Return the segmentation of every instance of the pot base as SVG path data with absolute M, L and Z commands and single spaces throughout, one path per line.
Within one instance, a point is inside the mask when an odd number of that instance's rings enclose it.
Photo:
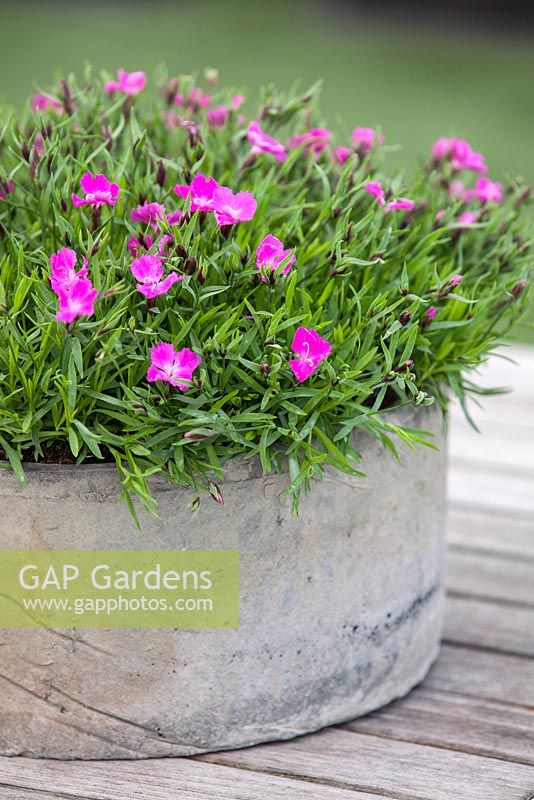
M 443 451 L 401 448 L 400 464 L 375 441 L 361 436 L 355 440 L 368 476 L 361 480 L 329 471 L 304 499 L 298 519 L 278 497 L 287 484 L 285 476 L 262 476 L 258 463 L 237 461 L 230 465 L 224 487 L 225 507 L 208 504 L 193 518 L 186 510 L 188 490 L 163 485 L 158 489 L 160 520 L 150 519 L 141 533 L 136 530 L 125 507 L 117 502 L 115 471 L 104 466 L 31 468 L 29 485 L 22 487 L 9 472 L 0 472 L 0 491 L 7 511 L 0 523 L 3 547 L 18 549 L 239 549 L 241 561 L 241 626 L 234 630 L 13 630 L 0 632 L 0 754 L 62 759 L 127 759 L 191 755 L 295 737 L 366 714 L 409 692 L 425 675 L 438 653 L 443 605 L 442 574 L 445 495 L 445 460 Z M 441 416 L 436 408 L 402 412 L 402 424 L 436 432 L 440 444 Z

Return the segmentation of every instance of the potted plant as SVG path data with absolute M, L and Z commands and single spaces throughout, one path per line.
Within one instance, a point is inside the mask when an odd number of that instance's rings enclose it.
M 0 753 L 62 758 L 121 758 L 188 754 L 288 737 L 363 714 L 405 693 L 423 677 L 437 653 L 441 622 L 445 475 L 443 415 L 450 397 L 478 391 L 469 374 L 488 356 L 525 307 L 529 255 L 523 211 L 530 192 L 513 181 L 504 186 L 488 178 L 486 162 L 464 139 L 439 139 L 428 160 L 409 181 L 384 171 L 388 144 L 375 129 L 356 127 L 349 142 L 341 142 L 317 121 L 316 91 L 286 95 L 265 89 L 256 112 L 244 108 L 242 95 L 218 90 L 216 72 L 206 72 L 207 90 L 188 78 L 160 80 L 159 94 L 149 88 L 144 74 L 121 72 L 111 81 L 87 73 L 80 85 L 71 77 L 50 94 L 37 94 L 26 113 L 4 112 L 0 136 L 0 431 L 3 558 L 11 551 L 240 551 L 241 624 L 210 628 L 191 627 L 86 629 L 84 625 L 3 631 L 1 653 Z

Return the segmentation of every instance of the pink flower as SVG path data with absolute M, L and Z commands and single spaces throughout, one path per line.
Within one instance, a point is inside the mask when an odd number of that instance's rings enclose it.
M 435 159 L 440 160 L 450 156 L 452 168 L 456 171 L 465 169 L 476 172 L 483 173 L 487 173 L 487 168 L 484 157 L 479 153 L 473 150 L 470 144 L 467 140 L 456 138 L 451 139 L 443 138 L 439 138 L 434 144 L 432 148 L 432 154 Z
M 206 117 L 211 128 L 212 127 L 223 127 L 226 123 L 229 113 L 229 111 L 227 107 L 223 105 L 220 105 L 210 109 L 206 113 Z
M 82 177 L 80 181 L 81 188 L 86 195 L 84 199 L 80 198 L 76 194 L 72 193 L 72 201 L 74 206 L 92 205 L 98 207 L 105 205 L 115 205 L 119 199 L 119 187 L 116 183 L 112 183 L 102 174 L 93 175 L 87 171 Z
M 34 158 L 42 158 L 46 153 L 45 141 L 43 136 L 42 136 L 41 132 L 38 132 L 35 137 L 34 142 Z
M 450 152 L 451 156 L 451 163 L 453 170 L 462 170 L 464 169 L 476 172 L 483 173 L 487 173 L 487 168 L 484 157 L 479 153 L 473 150 L 468 141 L 461 139 L 452 139 Z
M 11 194 L 14 190 L 14 186 L 15 186 L 13 181 L 0 181 L 0 200 L 4 200 L 7 194 Z
M 135 258 L 140 254 L 145 253 L 152 248 L 154 241 L 150 235 L 145 234 L 141 240 L 135 236 L 131 236 L 128 241 L 128 247 L 132 256 Z M 160 255 L 166 255 L 168 243 L 174 240 L 168 235 L 163 235 L 160 240 L 157 248 Z
M 276 237 L 269 234 L 261 242 L 256 251 L 256 268 L 263 271 L 275 271 L 287 259 L 289 259 L 281 271 L 281 275 L 287 275 L 295 262 L 296 257 L 290 249 L 284 249 L 283 243 Z M 263 273 L 261 276 L 263 283 L 267 280 Z
M 500 203 L 503 198 L 502 184 L 498 182 L 494 182 L 484 176 L 476 180 L 474 192 L 478 200 L 483 203 L 487 203 L 491 202 L 496 203 Z
M 167 293 L 172 286 L 177 282 L 184 278 L 173 271 L 164 279 L 163 277 L 164 272 L 160 257 L 155 255 L 143 255 L 133 261 L 130 267 L 131 272 L 138 282 L 136 286 L 137 290 L 147 298 L 151 299 Z
M 423 318 L 423 325 L 427 325 L 435 318 L 436 314 L 436 309 L 434 306 L 430 306 L 427 310 Z
M 451 154 L 451 140 L 444 137 L 440 137 L 432 146 L 432 156 L 436 159 L 440 160 Z
M 206 107 L 210 105 L 212 101 L 211 95 L 203 92 L 203 90 L 197 87 L 193 87 L 190 91 L 188 95 L 185 96 L 180 92 L 175 95 L 174 102 L 177 105 L 192 110 Z
M 104 87 L 105 91 L 109 93 L 119 91 L 129 96 L 134 96 L 141 92 L 146 87 L 146 74 L 142 71 L 138 71 L 129 73 L 119 68 L 117 73 L 118 81 L 108 81 Z
M 327 358 L 331 352 L 331 346 L 329 342 L 319 336 L 316 330 L 303 327 L 299 327 L 295 333 L 291 344 L 291 348 L 297 355 L 297 359 L 290 359 L 289 364 L 292 371 L 298 382 L 304 382 L 309 375 L 315 371 L 321 362 Z
M 232 110 L 236 111 L 242 106 L 245 101 L 245 96 L 241 95 L 234 95 L 231 100 L 231 106 Z
M 63 247 L 57 253 L 53 253 L 49 259 L 51 270 L 50 280 L 53 291 L 57 294 L 61 291 L 68 291 L 78 280 L 87 278 L 87 260 L 84 258 L 82 267 L 77 273 L 75 267 L 77 260 L 77 255 L 75 251 L 71 249 Z
M 133 222 L 136 222 L 149 225 L 156 231 L 158 227 L 158 220 L 160 220 L 164 217 L 165 211 L 164 206 L 155 202 L 150 203 L 145 203 L 132 210 L 130 215 Z
M 142 240 L 132 235 L 128 240 L 128 248 L 130 251 L 131 255 L 135 258 L 141 253 L 145 252 L 151 248 L 153 243 L 153 240 L 151 236 L 145 233 Z
M 285 146 L 278 140 L 270 136 L 263 131 L 258 121 L 252 121 L 249 125 L 247 132 L 247 137 L 253 146 L 252 151 L 256 153 L 260 152 L 264 152 L 274 156 L 278 161 L 283 162 L 287 157 Z
M 303 134 L 294 136 L 289 140 L 289 145 L 295 148 L 305 144 L 304 149 L 307 155 L 311 155 L 316 158 L 320 156 L 323 151 L 327 148 L 333 132 L 324 128 L 314 128 Z
M 450 199 L 455 200 L 465 200 L 467 199 L 465 195 L 466 192 L 464 184 L 461 180 L 454 180 L 450 183 L 448 192 Z
M 172 211 L 166 211 L 166 218 L 169 225 L 173 226 L 180 223 L 183 217 L 183 213 L 180 209 L 176 209 Z
M 364 127 L 358 127 L 353 130 L 352 138 L 355 148 L 366 154 L 371 150 L 376 140 L 377 144 L 380 145 L 384 140 L 384 135 L 377 135 L 376 131 L 372 128 Z
M 337 146 L 333 148 L 332 154 L 332 158 L 335 163 L 341 165 L 345 164 L 349 158 L 353 153 L 353 150 L 347 147 L 341 146 Z
M 215 179 L 201 174 L 199 174 L 194 177 L 190 186 L 183 184 L 179 184 L 174 187 L 174 193 L 185 199 L 191 196 L 191 211 L 212 211 L 214 208 L 214 193 L 220 187 Z
M 70 323 L 80 316 L 91 316 L 94 312 L 94 302 L 99 292 L 93 286 L 91 281 L 87 276 L 87 262 L 84 258 L 82 267 L 77 273 L 75 269 L 77 258 L 76 252 L 68 248 L 63 248 L 50 256 L 51 273 L 50 278 L 51 285 L 58 298 L 59 304 L 59 310 L 56 315 L 56 320 L 61 322 Z
M 382 207 L 385 202 L 384 195 L 384 191 L 381 182 L 377 181 L 369 181 L 365 186 L 365 191 L 375 197 L 378 201 L 378 205 Z
M 150 382 L 163 381 L 167 382 L 183 391 L 187 391 L 190 383 L 183 383 L 184 380 L 190 382 L 194 371 L 201 362 L 201 356 L 186 347 L 179 351 L 175 351 L 172 345 L 163 342 L 151 348 L 151 364 L 147 373 L 147 380 Z
M 45 112 L 51 110 L 58 114 L 63 113 L 63 105 L 60 100 L 50 95 L 39 93 L 32 97 L 31 102 L 31 109 L 34 113 L 38 111 Z
M 463 276 L 459 274 L 455 274 L 448 282 L 449 286 L 451 287 L 455 287 L 459 285 L 462 282 Z
M 92 316 L 94 312 L 94 302 L 99 292 L 93 286 L 91 281 L 87 278 L 78 278 L 68 289 L 64 288 L 59 289 L 57 293 L 59 304 L 59 310 L 56 316 L 56 320 L 61 322 L 70 323 L 80 316 Z
M 464 228 L 469 227 L 477 222 L 478 218 L 478 213 L 476 212 L 467 211 L 461 214 L 460 214 L 457 221 Z
M 397 198 L 392 201 L 385 206 L 385 211 L 387 212 L 395 210 L 405 210 L 409 211 L 413 210 L 415 205 L 413 201 L 406 198 Z
M 256 212 L 257 204 L 252 194 L 248 192 L 239 192 L 235 194 L 228 187 L 218 187 L 213 194 L 213 206 L 218 227 L 251 220 Z
M 245 100 L 244 96 L 239 95 L 235 95 L 231 100 L 230 106 L 220 105 L 213 108 L 206 112 L 206 117 L 211 128 L 212 127 L 224 127 L 231 112 L 237 111 Z

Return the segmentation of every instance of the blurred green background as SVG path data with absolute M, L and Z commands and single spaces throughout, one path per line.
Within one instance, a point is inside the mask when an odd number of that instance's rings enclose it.
M 84 2 L 17 2 L 0 1 L 0 97 L 20 105 L 36 86 L 46 88 L 58 73 L 80 70 L 86 61 L 111 71 L 119 67 L 150 71 L 165 61 L 171 74 L 189 74 L 210 65 L 220 69 L 221 83 L 238 86 L 252 99 L 260 86 L 273 81 L 282 89 L 301 79 L 304 89 L 322 77 L 324 81 L 322 109 L 327 120 L 343 140 L 355 125 L 381 126 L 392 149 L 389 155 L 392 167 L 404 164 L 408 170 L 427 157 L 431 142 L 441 135 L 463 136 L 487 156 L 491 177 L 498 179 L 510 174 L 534 183 L 534 37 L 526 30 L 512 30 L 485 23 L 483 11 L 465 25 L 461 19 L 422 19 L 409 5 L 394 19 L 375 2 L 372 14 L 365 13 L 365 4 L 314 0 L 243 2 L 236 0 L 166 0 L 119 0 Z M 534 343 L 534 332 L 522 325 L 517 335 Z

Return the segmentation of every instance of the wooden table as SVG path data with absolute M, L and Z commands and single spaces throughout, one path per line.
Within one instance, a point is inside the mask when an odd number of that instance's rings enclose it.
M 51 800 L 55 798 L 90 798 L 94 800 L 254 800 L 376 800 L 381 797 L 408 800 L 522 800 L 534 797 L 534 350 L 515 347 L 509 351 L 523 369 L 494 358 L 481 379 L 487 385 L 514 386 L 514 394 L 483 400 L 484 410 L 474 412 L 483 436 L 471 430 L 456 408 L 451 414 L 448 608 L 441 656 L 424 683 L 406 698 L 370 716 L 296 740 L 189 759 L 165 759 L 140 762 L 41 762 L 28 759 L 0 759 L 0 800 Z

